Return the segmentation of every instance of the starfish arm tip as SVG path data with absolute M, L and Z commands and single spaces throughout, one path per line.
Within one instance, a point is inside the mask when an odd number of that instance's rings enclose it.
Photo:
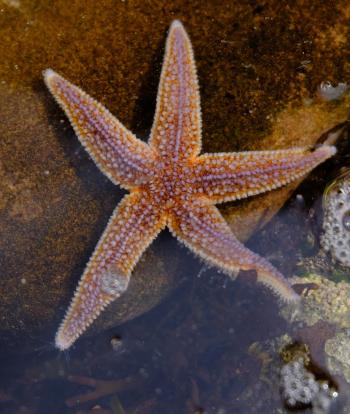
M 183 25 L 180 20 L 176 19 L 172 21 L 170 29 L 173 30 L 171 29 L 179 28 L 183 29 Z
M 329 146 L 329 152 L 330 156 L 332 156 L 336 154 L 337 152 L 337 148 L 334 146 Z
M 60 330 L 59 330 L 56 335 L 55 340 L 55 344 L 56 348 L 60 350 L 60 351 L 64 351 L 68 349 L 72 344 L 73 342 L 68 340 L 61 334 Z
M 50 68 L 44 69 L 42 73 L 45 81 L 48 82 L 50 79 L 51 78 L 56 75 L 56 72 Z
M 293 292 L 292 293 L 291 291 L 287 297 L 285 297 L 285 302 L 290 303 L 296 303 L 296 304 L 300 302 L 301 300 L 301 296 L 295 292 L 291 286 L 291 290 L 293 290 Z
M 299 294 L 296 292 L 294 290 L 287 279 L 281 274 L 269 265 L 270 268 L 267 272 L 266 269 L 262 271 L 257 270 L 257 280 L 268 288 L 272 290 L 281 301 L 282 302 L 291 304 L 294 303 L 296 304 L 300 302 L 301 298 Z
M 322 145 L 318 147 L 317 146 L 316 151 L 322 158 L 327 159 L 331 157 L 336 154 L 337 150 L 337 149 L 335 146 L 331 145 Z

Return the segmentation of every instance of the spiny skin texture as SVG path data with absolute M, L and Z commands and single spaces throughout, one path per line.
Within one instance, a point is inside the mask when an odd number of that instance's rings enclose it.
M 303 148 L 275 151 L 206 154 L 199 155 L 201 147 L 201 123 L 199 90 L 193 53 L 190 41 L 181 23 L 174 20 L 169 31 L 158 93 L 155 117 L 148 145 L 139 140 L 101 105 L 81 90 L 50 69 L 44 72 L 45 81 L 50 91 L 66 113 L 78 137 L 98 166 L 113 182 L 131 191 L 116 208 L 86 268 L 70 306 L 56 336 L 56 346 L 62 350 L 69 348 L 108 304 L 121 295 L 127 288 L 131 273 L 143 252 L 165 226 L 183 243 L 208 262 L 217 266 L 233 277 L 240 270 L 256 269 L 259 281 L 270 287 L 285 301 L 297 301 L 298 297 L 284 277 L 268 262 L 244 247 L 235 237 L 214 204 L 246 197 L 280 187 L 305 174 L 335 153 L 335 147 L 323 146 L 313 151 Z

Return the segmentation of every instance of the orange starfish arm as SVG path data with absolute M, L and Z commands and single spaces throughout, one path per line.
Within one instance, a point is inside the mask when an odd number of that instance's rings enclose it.
M 312 151 L 306 148 L 300 148 L 272 151 L 206 154 L 198 157 L 195 161 L 194 170 L 196 192 L 204 195 L 214 202 L 217 203 L 239 199 L 265 192 L 285 185 L 309 172 L 319 164 L 333 155 L 336 151 L 335 147 L 324 145 Z
M 209 204 L 208 200 L 202 199 L 193 200 L 191 204 L 183 204 L 170 219 L 169 227 L 174 234 L 190 249 L 211 264 L 213 264 L 227 272 L 230 276 L 235 276 L 239 270 L 248 270 L 252 269 L 256 270 L 259 282 L 263 283 L 269 287 L 283 299 L 287 301 L 296 301 L 299 297 L 293 290 L 287 281 L 280 272 L 264 259 L 246 248 L 238 241 L 216 207 Z
M 175 20 L 172 24 L 168 34 L 157 99 L 156 112 L 150 138 L 150 145 L 156 147 L 161 155 L 167 158 L 171 158 L 176 161 L 196 155 L 200 152 L 201 144 L 201 122 L 199 90 L 193 52 L 190 40 L 185 30 L 180 22 Z
M 56 345 L 60 350 L 67 349 L 96 318 L 107 305 L 121 295 L 127 288 L 132 270 L 145 250 L 165 225 L 166 220 L 159 206 L 152 206 L 144 192 L 135 192 L 124 197 L 109 220 L 107 227 L 98 243 L 82 277 L 71 304 L 56 336 Z
M 51 69 L 47 69 L 44 73 L 44 79 L 50 91 L 67 115 L 79 139 L 102 172 L 113 182 L 127 188 L 147 182 L 154 172 L 154 152 L 147 144 L 138 139 L 129 131 L 102 105 L 96 101 L 79 88 L 66 80 Z

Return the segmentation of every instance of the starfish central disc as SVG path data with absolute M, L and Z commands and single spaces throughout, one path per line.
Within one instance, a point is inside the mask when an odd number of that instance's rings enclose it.
M 164 161 L 160 161 L 158 164 L 157 171 L 154 177 L 148 183 L 143 186 L 143 190 L 148 194 L 152 204 L 157 204 L 162 205 L 170 212 L 177 204 L 181 205 L 185 201 L 190 199 L 193 195 L 193 183 L 195 182 L 195 178 L 193 175 L 193 170 L 188 163 L 185 165 L 173 165 Z

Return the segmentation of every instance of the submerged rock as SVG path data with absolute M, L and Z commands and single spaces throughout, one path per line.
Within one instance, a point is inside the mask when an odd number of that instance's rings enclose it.
M 324 212 L 323 223 L 323 234 L 321 238 L 321 242 L 323 249 L 331 254 L 334 259 L 338 261 L 346 267 L 350 267 L 350 172 L 347 168 L 343 173 L 332 182 L 325 191 L 323 205 Z
M 350 384 L 350 334 L 348 329 L 345 329 L 336 333 L 332 338 L 327 340 L 325 344 L 325 350 L 327 362 L 327 366 L 329 367 L 329 371 L 334 375 L 344 376 L 345 380 Z
M 297 311 L 284 308 L 280 314 L 292 323 L 290 327 L 294 337 L 300 343 L 306 344 L 310 351 L 310 357 L 317 369 L 323 371 L 336 385 L 345 408 L 339 412 L 347 413 L 350 409 L 350 401 L 348 397 L 350 389 L 350 338 L 349 334 L 350 322 L 350 283 L 343 281 L 337 283 L 323 276 L 316 274 L 310 274 L 305 276 L 292 278 L 299 290 L 302 289 L 302 299 L 301 306 Z
M 297 324 L 299 321 L 301 325 L 313 326 L 320 321 L 333 325 L 339 328 L 350 328 L 350 284 L 344 281 L 337 283 L 323 276 L 315 274 L 311 274 L 304 277 L 294 277 L 290 280 L 301 287 L 305 286 L 302 292 L 303 299 L 300 310 L 292 315 L 293 322 Z M 281 312 L 288 318 L 287 314 L 291 310 L 284 308 Z

